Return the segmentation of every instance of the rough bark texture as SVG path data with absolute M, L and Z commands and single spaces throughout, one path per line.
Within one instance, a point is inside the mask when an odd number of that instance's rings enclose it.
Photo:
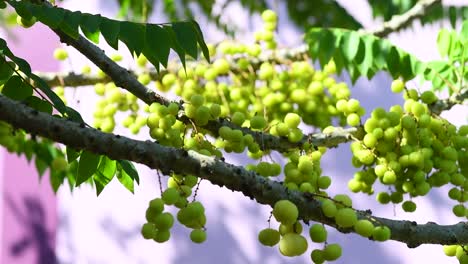
M 300 219 L 321 222 L 334 227 L 346 234 L 354 230 L 338 228 L 332 219 L 324 217 L 321 212 L 320 203 L 316 196 L 295 191 L 290 191 L 279 182 L 273 181 L 246 170 L 242 167 L 229 164 L 219 159 L 202 155 L 195 152 L 163 146 L 151 141 L 140 141 L 113 134 L 105 133 L 95 129 L 41 112 L 6 97 L 0 95 L 0 120 L 4 121 L 31 134 L 42 136 L 64 144 L 77 149 L 83 149 L 115 159 L 125 159 L 144 164 L 150 168 L 159 170 L 166 174 L 175 173 L 195 175 L 221 187 L 225 187 L 233 191 L 238 191 L 261 204 L 274 205 L 276 201 L 284 199 L 290 200 L 298 207 L 300 214 Z M 439 225 L 432 223 L 418 225 L 416 222 L 394 220 L 372 216 L 366 211 L 359 211 L 359 218 L 370 217 L 390 228 L 392 233 L 391 239 L 405 243 L 410 247 L 416 247 L 422 244 L 468 244 L 468 224 L 463 222 L 453 225 Z

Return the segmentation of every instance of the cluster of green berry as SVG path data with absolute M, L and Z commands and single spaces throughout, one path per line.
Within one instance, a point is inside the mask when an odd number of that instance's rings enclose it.
M 361 140 L 357 140 L 350 145 L 353 153 L 353 166 L 365 168 L 361 171 L 357 172 L 348 184 L 351 191 L 373 194 L 373 184 L 377 179 L 383 184 L 389 186 L 390 193 L 386 192 L 377 193 L 377 200 L 384 204 L 391 202 L 396 204 L 402 202 L 403 211 L 410 212 L 416 211 L 416 205 L 411 199 L 403 202 L 405 193 L 410 198 L 426 195 L 432 187 L 439 187 L 450 183 L 455 186 L 449 191 L 449 197 L 459 202 L 454 208 L 455 216 L 466 217 L 468 211 L 462 203 L 468 201 L 468 193 L 466 189 L 468 182 L 462 174 L 467 171 L 468 126 L 457 128 L 444 119 L 430 111 L 430 105 L 438 99 L 432 91 L 426 91 L 420 95 L 414 90 L 405 89 L 403 82 L 397 80 L 392 83 L 392 91 L 397 92 L 405 91 L 405 102 L 403 106 L 398 105 L 392 106 L 387 112 L 382 108 L 374 109 L 364 124 L 365 135 Z
M 174 218 L 172 214 L 168 212 L 163 212 L 165 205 L 173 205 L 178 208 L 177 219 L 182 225 L 192 229 L 190 236 L 191 240 L 196 243 L 203 243 L 206 239 L 206 232 L 205 228 L 206 222 L 206 217 L 203 205 L 197 201 L 190 202 L 186 199 L 192 194 L 192 188 L 197 184 L 197 178 L 193 176 L 187 176 L 183 177 L 178 175 L 173 175 L 168 182 L 168 188 L 162 193 L 161 198 L 156 198 L 150 201 L 149 206 L 146 212 L 146 218 L 147 222 L 142 227 L 141 232 L 144 238 L 148 239 L 152 239 L 160 243 L 169 240 L 170 236 L 170 229 L 174 223 Z
M 468 264 L 468 246 L 464 245 L 465 246 L 459 245 L 444 245 L 443 248 L 444 253 L 448 256 L 451 257 L 456 257 L 458 260 L 460 264 Z
M 258 235 L 258 239 L 262 245 L 271 247 L 279 244 L 279 250 L 282 255 L 290 257 L 303 255 L 308 249 L 308 243 L 306 237 L 302 235 L 303 229 L 302 225 L 298 220 L 299 213 L 297 207 L 291 202 L 287 200 L 281 200 L 275 203 L 272 213 L 274 217 L 280 224 L 278 229 L 268 228 L 261 230 Z M 379 224 L 374 225 L 375 220 L 358 219 L 356 211 L 352 207 L 352 200 L 346 195 L 336 195 L 333 199 L 325 198 L 321 198 L 321 207 L 323 215 L 329 218 L 333 218 L 337 226 L 341 228 L 353 228 L 356 233 L 364 237 L 370 237 L 376 241 L 387 241 L 390 237 L 390 228 Z M 311 251 L 311 258 L 314 263 L 320 263 L 337 260 L 342 255 L 342 250 L 339 244 L 331 244 L 327 243 L 327 238 L 328 234 L 323 224 L 317 224 L 310 225 L 309 231 L 309 235 L 312 242 L 319 243 L 325 243 L 322 249 L 315 249 Z

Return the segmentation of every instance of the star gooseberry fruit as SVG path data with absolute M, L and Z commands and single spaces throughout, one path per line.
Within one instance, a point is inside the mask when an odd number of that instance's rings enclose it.
M 282 224 L 291 225 L 295 223 L 298 217 L 298 210 L 295 204 L 287 200 L 281 200 L 277 202 L 274 204 L 273 214 L 276 220 L 282 223 Z

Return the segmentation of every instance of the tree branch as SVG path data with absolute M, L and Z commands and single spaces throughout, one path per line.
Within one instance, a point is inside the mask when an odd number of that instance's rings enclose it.
M 442 3 L 442 0 L 420 0 L 410 9 L 406 12 L 400 15 L 394 15 L 390 20 L 385 22 L 377 28 L 369 30 L 365 32 L 371 34 L 381 37 L 386 37 L 391 33 L 396 32 L 406 27 L 412 23 L 416 19 L 421 17 L 425 15 L 429 10 L 437 5 Z
M 194 151 L 166 147 L 151 141 L 141 141 L 114 134 L 105 133 L 65 119 L 56 117 L 33 109 L 21 103 L 0 95 L 0 120 L 7 122 L 17 128 L 22 129 L 28 133 L 41 136 L 77 149 L 84 149 L 98 154 L 105 155 L 114 160 L 125 159 L 144 164 L 150 168 L 160 170 L 165 174 L 173 173 L 194 175 L 207 180 L 216 185 L 240 192 L 259 203 L 272 206 L 279 200 L 287 199 L 295 203 L 300 212 L 300 219 L 306 221 L 311 220 L 323 223 L 336 228 L 343 233 L 355 232 L 350 228 L 345 229 L 337 227 L 333 220 L 322 215 L 319 201 L 312 194 L 289 190 L 279 182 L 262 177 L 252 171 L 248 171 L 242 167 L 226 163 L 219 159 L 202 155 Z M 401 221 L 371 216 L 366 211 L 358 211 L 359 218 L 372 218 L 390 228 L 392 234 L 391 239 L 405 243 L 410 247 L 416 247 L 422 244 L 468 244 L 468 224 L 463 222 L 453 225 L 439 225 L 432 223 L 418 225 L 414 222 L 408 221 Z
M 164 105 L 168 105 L 170 101 L 144 86 L 136 79 L 134 75 L 107 57 L 104 52 L 92 43 L 80 36 L 76 40 L 70 37 L 58 29 L 54 29 L 54 32 L 60 37 L 61 41 L 76 48 L 79 51 L 111 78 L 117 86 L 121 87 L 132 93 L 147 104 L 157 102 Z M 282 152 L 286 151 L 292 148 L 302 147 L 304 142 L 309 142 L 315 146 L 323 146 L 330 147 L 335 146 L 340 143 L 350 141 L 353 136 L 357 136 L 362 129 L 351 128 L 346 130 L 342 130 L 329 134 L 313 134 L 304 136 L 301 141 L 294 143 L 289 142 L 287 138 L 274 136 L 267 133 L 253 131 L 247 128 L 242 128 L 224 119 L 220 119 L 215 121 L 210 121 L 204 128 L 208 129 L 213 135 L 217 136 L 219 128 L 223 126 L 227 126 L 233 129 L 238 129 L 242 130 L 244 134 L 251 134 L 254 138 L 262 150 L 276 150 Z M 190 123 L 190 119 L 187 116 L 183 115 L 178 118 L 185 123 Z M 55 77 L 56 80 L 65 80 L 60 78 Z M 84 80 L 77 78 L 78 82 Z M 75 78 L 71 75 L 70 79 Z M 184 107 L 180 106 L 181 110 Z

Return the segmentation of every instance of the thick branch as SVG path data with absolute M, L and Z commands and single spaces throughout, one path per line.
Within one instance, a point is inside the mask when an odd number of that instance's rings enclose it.
M 300 218 L 306 221 L 311 220 L 324 223 L 337 228 L 332 219 L 326 218 L 321 214 L 320 203 L 312 194 L 304 194 L 297 191 L 291 191 L 284 187 L 281 183 L 259 176 L 255 172 L 246 170 L 242 167 L 226 163 L 219 159 L 202 155 L 192 151 L 187 151 L 164 146 L 150 141 L 140 141 L 117 135 L 107 133 L 35 110 L 23 104 L 0 95 L 0 120 L 4 121 L 31 134 L 42 136 L 77 149 L 83 149 L 107 156 L 113 159 L 125 159 L 144 164 L 150 168 L 161 170 L 165 175 L 173 172 L 181 174 L 190 174 L 207 180 L 216 185 L 240 192 L 261 204 L 273 206 L 277 200 L 287 199 L 296 204 L 300 211 Z M 466 223 L 445 226 L 429 223 L 421 225 L 408 221 L 402 221 L 373 217 L 390 228 L 392 232 L 392 239 L 405 243 L 410 247 L 415 247 L 421 244 L 468 244 L 468 227 Z M 360 218 L 369 217 L 365 211 L 359 211 Z M 345 233 L 352 232 L 354 230 L 336 228 Z

